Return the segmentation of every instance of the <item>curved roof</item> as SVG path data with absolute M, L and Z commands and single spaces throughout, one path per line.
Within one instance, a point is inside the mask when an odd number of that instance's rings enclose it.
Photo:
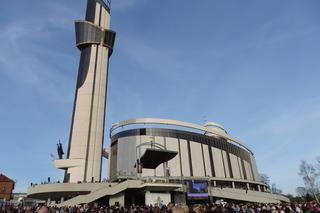
M 221 125 L 214 122 L 207 122 L 202 126 L 212 129 L 216 129 L 216 130 L 221 132 L 222 131 L 224 133 L 228 134 L 228 133 L 225 128 Z M 208 134 L 207 132 L 204 134 Z
M 204 126 L 187 122 L 166 119 L 154 118 L 133 118 L 135 119 L 131 119 L 118 122 L 113 124 L 110 130 L 110 135 L 112 135 L 112 132 L 117 129 L 124 126 L 138 124 L 155 124 L 168 125 L 179 126 L 189 128 L 206 132 L 225 139 L 228 141 L 231 141 L 237 144 L 248 151 L 252 154 L 253 154 L 249 147 L 238 139 L 235 138 L 224 132 L 216 130 L 217 129 L 208 128 Z M 209 124 L 221 127 L 223 127 L 221 125 L 211 122 Z

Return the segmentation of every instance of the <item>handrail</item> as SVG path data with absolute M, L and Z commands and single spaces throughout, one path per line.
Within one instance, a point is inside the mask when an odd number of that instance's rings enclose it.
M 110 8 L 111 8 L 111 0 L 102 0 L 104 3 L 105 4 Z
M 110 14 L 111 8 L 111 0 L 94 0 L 97 2 L 103 5 Z
M 111 0 L 104 0 L 107 1 L 108 6 L 112 5 L 111 4 Z

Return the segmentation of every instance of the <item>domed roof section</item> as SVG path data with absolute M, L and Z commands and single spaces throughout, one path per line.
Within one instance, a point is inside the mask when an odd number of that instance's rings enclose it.
M 204 125 L 204 127 L 211 129 L 215 129 L 214 130 L 223 134 L 228 134 L 224 127 L 224 126 L 221 125 L 217 123 L 213 122 L 206 122 Z M 209 136 L 215 136 L 211 133 L 204 133 Z

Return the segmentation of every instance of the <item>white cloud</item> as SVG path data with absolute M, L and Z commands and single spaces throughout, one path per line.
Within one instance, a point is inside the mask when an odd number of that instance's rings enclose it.
M 296 100 L 296 103 L 288 103 L 284 106 L 278 107 L 271 106 L 266 106 L 267 109 L 269 107 L 269 113 L 259 117 L 261 118 L 254 122 L 258 125 L 252 127 L 244 133 L 242 137 L 246 138 L 251 145 L 253 147 L 260 172 L 267 173 L 278 186 L 286 192 L 294 194 L 295 187 L 296 187 L 303 183 L 298 175 L 299 162 L 302 160 L 313 161 L 319 154 L 320 144 L 315 142 L 320 140 L 320 138 L 317 133 L 317 129 L 320 123 L 320 97 L 315 97 L 313 98 Z
M 72 61 L 76 60 L 72 55 L 62 52 L 58 52 L 53 48 L 49 48 L 44 43 L 56 38 L 54 38 L 48 28 L 54 18 L 60 16 L 53 10 L 48 14 L 47 18 L 43 19 L 28 18 L 24 19 L 18 19 L 2 27 L 0 34 L 0 40 L 5 41 L 2 45 L 0 51 L 0 59 L 1 73 L 6 75 L 16 82 L 22 87 L 27 86 L 33 88 L 33 90 L 42 94 L 49 99 L 57 101 L 69 101 L 72 94 L 72 90 L 66 94 L 65 89 L 67 86 L 76 84 L 69 77 L 51 63 L 49 61 L 52 60 L 57 60 L 57 64 L 61 61 L 69 60 Z M 44 57 L 48 57 L 48 61 L 44 59 Z M 72 18 L 70 21 L 72 24 Z
M 309 125 L 315 122 L 320 122 L 320 97 L 316 97 L 308 100 L 301 100 L 297 102 L 292 104 L 288 104 L 284 106 L 276 112 L 270 117 L 261 125 L 252 131 L 254 136 L 264 135 L 268 134 L 269 135 L 277 136 L 286 135 L 294 135 L 293 133 L 299 132 L 299 130 L 303 129 Z

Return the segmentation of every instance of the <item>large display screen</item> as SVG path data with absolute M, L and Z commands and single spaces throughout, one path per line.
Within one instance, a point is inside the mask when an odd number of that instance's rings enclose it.
M 196 182 L 188 181 L 187 184 L 188 188 L 188 192 L 187 193 L 188 199 L 204 199 L 208 198 L 208 182 Z

